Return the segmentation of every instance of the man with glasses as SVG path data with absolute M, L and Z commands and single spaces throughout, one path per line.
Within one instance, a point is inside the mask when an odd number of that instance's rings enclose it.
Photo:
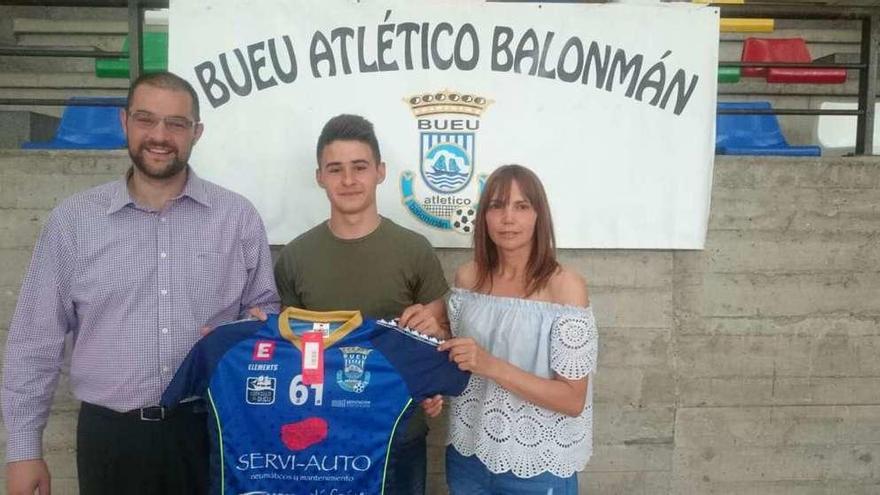
M 205 405 L 195 400 L 171 411 L 158 407 L 161 394 L 199 335 L 200 328 L 243 317 L 252 309 L 273 313 L 279 309 L 264 226 L 252 205 L 244 198 L 196 176 L 187 164 L 192 148 L 203 132 L 197 96 L 190 83 L 169 72 L 138 77 L 129 90 L 128 107 L 120 113 L 133 166 L 120 180 L 85 191 L 63 201 L 51 213 L 35 248 L 9 331 L 3 373 L 2 404 L 7 436 L 7 493 L 16 494 L 49 493 L 49 472 L 42 458 L 42 434 L 61 369 L 64 344 L 69 335 L 73 343 L 69 374 L 74 395 L 82 401 L 77 430 L 77 462 L 81 494 L 207 494 L 208 479 Z

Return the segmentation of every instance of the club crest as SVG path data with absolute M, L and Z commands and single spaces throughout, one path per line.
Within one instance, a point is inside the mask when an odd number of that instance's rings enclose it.
M 420 151 L 418 173 L 412 170 L 406 170 L 401 174 L 400 183 L 403 202 L 410 213 L 427 225 L 443 230 L 451 230 L 464 234 L 472 233 L 478 198 L 486 178 L 486 174 L 477 174 L 476 147 L 481 115 L 492 102 L 484 97 L 445 90 L 435 93 L 412 96 L 405 99 L 416 118 Z
M 369 383 L 372 374 L 366 370 L 366 359 L 373 350 L 360 347 L 342 347 L 338 349 L 343 353 L 344 366 L 343 370 L 339 370 L 336 375 L 337 383 L 343 390 L 355 393 L 362 393 L 366 388 Z

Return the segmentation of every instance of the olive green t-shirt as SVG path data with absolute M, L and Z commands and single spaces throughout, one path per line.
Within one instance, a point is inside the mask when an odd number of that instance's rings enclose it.
M 283 305 L 317 311 L 358 310 L 367 318 L 396 318 L 408 306 L 418 303 L 425 304 L 444 296 L 448 289 L 440 263 L 427 239 L 382 217 L 377 229 L 362 238 L 349 240 L 335 238 L 325 221 L 296 238 L 283 248 L 275 264 L 274 273 L 277 286 Z
M 440 263 L 427 239 L 382 217 L 377 229 L 362 238 L 349 240 L 335 238 L 325 221 L 296 238 L 283 248 L 274 266 L 274 276 L 283 306 L 292 306 L 314 311 L 359 310 L 365 317 L 390 319 L 398 317 L 406 307 L 418 303 L 425 304 L 444 296 L 449 287 L 444 277 Z M 427 429 L 422 408 L 415 407 L 416 413 L 409 422 L 400 443 L 424 438 Z

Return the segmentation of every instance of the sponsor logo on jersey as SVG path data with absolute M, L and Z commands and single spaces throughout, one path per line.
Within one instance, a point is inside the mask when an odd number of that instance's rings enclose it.
M 371 401 L 367 400 L 340 399 L 339 399 L 332 399 L 331 402 L 331 407 L 338 408 L 371 408 Z
M 275 342 L 266 340 L 258 340 L 255 344 L 253 351 L 252 360 L 255 361 L 267 361 L 273 359 L 275 348 Z
M 369 383 L 372 374 L 366 370 L 366 361 L 372 350 L 360 347 L 341 347 L 338 349 L 342 352 L 344 361 L 344 369 L 337 371 L 336 379 L 339 386 L 344 390 L 349 392 L 360 393 L 364 392 Z
M 328 455 L 310 454 L 312 455 L 259 452 L 252 452 L 240 455 L 235 466 L 236 471 L 244 471 L 270 469 L 276 471 L 293 471 L 303 473 L 326 473 L 365 472 L 369 470 L 373 463 L 369 456 L 361 454 L 346 454 Z
M 261 376 L 247 378 L 246 397 L 246 403 L 253 405 L 269 405 L 273 404 L 275 400 L 276 382 L 275 377 Z
M 248 368 L 247 366 L 248 371 L 278 371 L 280 366 L 276 363 L 249 363 Z

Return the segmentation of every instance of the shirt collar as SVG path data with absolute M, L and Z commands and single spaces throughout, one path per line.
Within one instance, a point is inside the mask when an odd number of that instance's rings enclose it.
M 211 207 L 211 205 L 206 185 L 206 181 L 197 176 L 190 166 L 188 169 L 188 179 L 181 196 L 187 196 L 206 207 Z
M 110 206 L 107 211 L 108 214 L 112 214 L 120 210 L 126 206 L 136 204 L 128 189 L 127 184 L 133 172 L 132 168 L 129 168 L 125 175 L 115 182 L 112 185 Z M 191 168 L 188 168 L 188 174 L 187 181 L 183 190 L 179 197 L 188 197 L 200 204 L 207 207 L 211 206 L 205 181 L 199 177 Z

